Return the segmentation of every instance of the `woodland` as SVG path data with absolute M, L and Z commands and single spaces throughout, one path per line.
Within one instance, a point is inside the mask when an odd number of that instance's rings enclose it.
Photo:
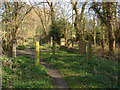
M 115 88 L 120 89 L 120 68 L 119 70 L 120 60 L 120 2 L 104 2 L 104 0 L 99 1 L 91 0 L 64 0 L 59 1 L 43 0 L 29 0 L 26 2 L 15 2 L 8 0 L 6 2 L 2 0 L 0 10 L 0 54 L 0 64 L 1 69 L 0 73 L 1 81 L 1 87 L 4 88 L 53 88 L 51 89 L 64 88 L 68 89 L 75 88 Z

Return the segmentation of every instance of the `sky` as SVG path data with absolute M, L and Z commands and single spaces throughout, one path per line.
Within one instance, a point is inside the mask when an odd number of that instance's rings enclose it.
M 89 0 L 89 1 L 102 2 L 100 1 L 107 2 L 114 2 L 118 1 L 119 3 L 120 0 Z M 18 2 L 16 1 L 23 2 L 28 2 L 28 0 L 0 0 L 1 1 L 5 1 L 3 2 L 9 1 L 13 1 Z M 70 2 L 71 0 L 50 0 L 48 1 L 58 2 L 67 1 L 65 2 Z M 37 1 L 41 2 L 42 1 L 47 1 L 45 0 L 29 0 L 32 1 Z M 78 0 L 81 2 L 85 2 L 87 0 Z M 72 0 L 74 1 L 75 1 L 77 0 Z
M 55 4 L 57 2 L 58 4 L 58 1 L 61 3 L 61 6 L 59 7 L 63 7 L 59 10 L 58 8 L 60 14 L 63 12 L 61 11 L 65 12 L 65 13 L 64 17 L 65 15 L 67 19 L 68 18 L 71 17 L 68 21 L 71 23 L 72 23 L 72 17 L 71 18 L 72 15 L 72 5 L 70 4 L 70 0 L 49 0 L 50 1 L 54 1 Z M 29 3 L 26 3 L 30 5 L 29 1 L 34 2 L 35 1 L 36 2 L 47 1 L 45 0 L 6 0 L 8 1 L 22 1 L 27 2 Z M 85 10 L 85 13 L 88 12 L 89 5 L 88 4 Z M 83 7 L 81 7 L 82 5 L 80 2 L 79 7 L 79 12 L 81 12 L 81 8 Z M 92 19 L 94 17 L 91 16 L 86 17 L 89 19 L 90 17 Z M 82 1 L 84 3 L 83 1 L 87 1 L 85 0 L 79 0 Z M 49 8 L 49 5 L 48 7 L 46 3 L 46 7 Z M 5 0 L 2 0 L 2 2 L 5 1 Z M 74 10 L 73 13 L 75 13 Z M 73 0 L 75 1 L 77 0 Z M 0 9 L 0 11 L 1 11 L 1 10 Z
M 72 5 L 70 3 L 71 0 L 50 0 L 48 1 L 53 1 L 55 3 L 56 2 L 60 2 L 63 4 L 61 5 L 62 9 L 61 10 L 67 12 L 65 16 L 68 18 L 69 17 L 72 15 Z M 0 2 L 3 1 L 1 2 L 5 1 L 16 1 L 29 2 L 29 1 L 34 2 L 34 1 L 37 2 L 47 1 L 45 0 L 0 0 Z M 89 12 L 91 13 L 91 16 L 87 16 L 88 19 L 92 19 L 93 18 L 92 13 L 95 13 L 93 11 Z M 118 1 L 120 5 L 120 0 L 103 0 L 104 2 L 107 1 Z M 79 6 L 79 12 L 81 12 L 82 5 L 80 3 Z M 87 5 L 85 11 L 85 13 L 88 12 L 89 5 Z M 86 0 L 78 0 L 84 3 Z M 72 18 L 68 20 L 70 21 L 71 22 L 72 22 Z M 96 1 L 102 1 L 100 0 L 94 0 Z M 49 9 L 49 5 L 48 7 L 46 3 L 46 5 Z M 27 3 L 27 4 L 31 5 L 28 3 Z M 75 1 L 77 0 L 72 0 Z M 89 0 L 92 1 L 93 1 L 93 0 Z M 0 11 L 1 13 L 1 8 Z M 1 3 L 0 4 L 1 6 Z M 60 11 L 60 12 L 61 12 L 62 11 Z

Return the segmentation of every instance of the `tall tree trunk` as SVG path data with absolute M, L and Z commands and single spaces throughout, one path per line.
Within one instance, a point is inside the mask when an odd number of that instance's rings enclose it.
M 55 14 L 54 9 L 53 2 L 50 2 L 47 0 L 47 2 L 51 10 L 51 19 L 53 25 L 55 21 Z M 53 37 L 53 42 L 52 46 L 53 44 L 52 49 L 52 56 L 54 59 L 55 55 L 55 44 L 56 46 L 55 38 L 56 38 L 54 34 Z
M 110 24 L 108 35 L 109 43 L 109 53 L 113 52 L 113 47 L 114 39 L 112 35 L 112 28 Z
M 53 42 L 52 46 L 53 44 L 52 49 L 52 57 L 55 58 L 55 44 L 56 46 L 55 38 L 55 34 L 53 37 Z
M 85 40 L 85 17 L 83 21 L 82 33 L 82 40 Z
M 117 38 L 118 34 L 117 36 L 118 32 L 118 21 L 117 8 L 117 2 L 114 3 L 115 9 L 114 13 L 115 11 L 115 24 L 113 19 L 113 22 L 115 27 L 113 28 L 116 30 L 116 34 L 114 34 L 115 38 L 114 43 L 114 50 L 116 47 L 116 40 L 118 37 Z
M 86 6 L 89 0 L 86 1 L 85 3 L 83 4 L 81 13 L 80 13 L 80 19 L 78 23 L 80 23 L 79 39 L 83 39 L 84 35 L 82 35 L 82 33 L 81 33 L 84 28 L 84 26 L 83 26 L 84 25 L 83 14 L 84 14 L 85 6 Z M 83 25 L 82 25 L 83 24 Z
M 94 29 L 94 38 L 93 36 L 94 40 L 94 44 L 96 48 L 96 31 Z
M 94 23 L 93 30 L 93 36 L 95 48 L 96 48 L 96 34 L 95 21 L 95 16 L 93 19 Z
M 72 8 L 72 10 L 75 10 L 75 14 L 76 14 L 74 25 L 76 32 L 76 41 L 80 40 L 79 39 L 79 30 L 78 25 L 79 27 L 78 23 L 79 19 L 78 15 L 78 11 L 77 7 L 78 1 L 74 2 L 71 0 Z
M 16 36 L 18 29 L 18 6 L 19 6 L 18 2 L 13 3 L 15 4 L 15 8 L 14 21 L 14 28 L 12 34 L 12 41 L 11 45 L 12 49 L 10 50 L 13 50 L 9 52 L 11 52 L 11 56 L 15 58 L 16 56 L 16 48 L 17 40 Z
M 112 10 L 112 3 L 106 3 L 107 5 L 106 4 L 107 8 L 107 13 L 106 11 L 107 15 L 108 20 L 107 18 L 108 22 L 107 25 L 108 29 L 108 33 L 109 43 L 109 53 L 112 53 L 113 52 L 113 48 L 114 38 L 114 31 L 113 24 L 112 19 L 113 21 Z
M 105 44 L 105 33 L 103 33 L 102 36 L 102 42 L 101 40 L 102 45 L 102 49 L 104 52 Z
M 102 8 L 101 8 L 103 12 L 104 13 L 100 13 L 100 9 L 98 8 L 100 3 L 95 4 L 94 2 L 91 8 L 93 8 L 94 9 L 97 14 L 98 12 L 99 17 L 101 20 L 101 22 L 105 24 L 108 30 L 108 34 L 109 44 L 109 53 L 113 52 L 113 45 L 115 37 L 114 39 L 114 33 L 113 20 L 113 11 L 112 6 L 113 8 L 113 2 L 105 2 L 107 3 L 102 2 Z
M 118 15 L 119 19 L 119 23 L 117 24 L 119 24 L 118 29 L 118 61 L 120 61 L 120 14 L 118 14 L 119 16 Z M 120 13 L 120 4 L 119 7 L 118 5 L 119 9 L 118 13 Z M 119 75 L 119 77 L 120 77 L 120 76 Z
M 79 11 L 77 7 L 78 1 L 78 0 L 74 3 L 72 0 L 71 1 L 71 2 L 73 10 L 75 10 L 75 14 L 76 14 L 74 26 L 76 30 L 76 39 L 77 41 L 81 39 L 82 39 L 82 37 L 81 32 L 82 28 L 81 24 L 83 20 L 83 16 L 85 8 L 86 4 L 87 6 L 88 0 L 86 1 L 82 7 L 82 10 L 80 14 L 80 20 L 79 17 L 79 12 L 77 11 Z M 81 28 L 81 29 L 80 30 L 80 28 Z

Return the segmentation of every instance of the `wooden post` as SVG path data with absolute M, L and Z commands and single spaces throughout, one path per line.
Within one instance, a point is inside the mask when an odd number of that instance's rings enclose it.
M 0 90 L 2 90 L 2 60 L 0 60 Z M 2 35 L 0 35 L 0 57 L 1 59 L 3 49 L 2 46 Z M 0 33 L 3 34 L 5 34 L 1 32 L 3 31 L 2 28 L 0 28 Z M 1 27 L 2 27 L 1 23 L 0 26 Z M 1 0 L 0 2 L 1 4 Z
M 120 61 L 120 43 L 118 43 L 118 61 Z
M 35 45 L 35 37 L 33 37 L 33 48 Z
M 0 58 L 2 56 L 2 52 L 3 50 L 2 45 L 2 41 L 0 37 Z
M 53 44 L 53 37 L 51 37 L 51 48 Z
M 87 44 L 87 60 L 91 60 L 92 56 L 92 51 L 91 47 L 91 43 L 90 40 Z
M 15 58 L 16 58 L 16 43 L 14 43 L 13 46 L 12 53 L 12 57 Z
M 86 53 L 86 48 L 87 44 L 86 46 L 87 42 L 83 40 L 82 40 L 80 41 L 79 42 L 79 53 L 81 54 Z
M 55 39 L 55 35 L 53 38 L 52 50 L 52 58 L 55 58 L 55 46 L 56 44 Z
M 72 47 L 74 47 L 74 41 L 72 39 Z
M 24 46 L 25 44 L 25 38 L 23 37 L 22 45 Z
M 39 59 L 39 42 L 38 40 L 35 44 L 35 65 L 38 66 L 40 62 Z
M 66 39 L 62 38 L 60 40 L 60 47 L 65 46 L 65 40 Z
M 69 40 L 68 43 L 67 49 L 70 49 L 72 46 L 72 41 Z

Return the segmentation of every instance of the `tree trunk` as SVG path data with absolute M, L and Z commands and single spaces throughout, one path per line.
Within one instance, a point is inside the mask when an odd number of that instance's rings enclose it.
M 94 29 L 94 38 L 93 36 L 94 40 L 94 44 L 96 48 L 96 31 Z
M 47 2 L 51 10 L 51 19 L 53 25 L 55 21 L 55 14 L 54 9 L 53 2 L 50 2 L 47 0 Z M 53 35 L 53 41 L 52 52 L 52 56 L 54 59 L 55 55 L 55 35 Z
M 52 49 L 52 57 L 55 58 L 55 44 L 56 44 L 55 40 L 55 36 L 53 36 L 53 40 Z
M 113 47 L 114 39 L 114 30 L 112 20 L 113 22 L 112 9 L 112 3 L 106 3 L 107 5 L 107 13 L 106 11 L 107 15 L 108 20 L 107 18 L 108 22 L 107 25 L 108 29 L 108 33 L 109 43 L 109 53 L 110 55 L 113 51 Z
M 23 37 L 22 45 L 24 46 L 25 44 L 25 38 Z
M 65 37 L 65 45 L 67 48 L 67 39 L 68 41 L 67 33 L 68 33 L 66 28 Z
M 111 28 L 109 27 L 108 37 L 109 41 L 109 53 L 113 52 L 113 44 L 114 40 L 112 34 Z
M 92 51 L 91 47 L 91 43 L 90 40 L 87 44 L 87 60 L 91 60 L 92 58 Z
M 15 58 L 16 58 L 16 43 L 14 43 L 12 47 L 12 57 Z
M 115 27 L 114 30 L 115 28 L 117 33 L 118 29 L 118 21 L 117 8 L 117 2 L 114 3 L 115 9 L 115 24 L 113 19 L 113 22 Z M 117 36 L 118 35 L 114 34 L 115 38 L 114 43 L 114 50 L 116 47 L 116 42 Z
M 104 52 L 105 44 L 105 34 L 103 32 L 101 44 L 102 45 L 102 49 Z
M 79 17 L 79 12 L 77 11 L 79 11 L 77 7 L 78 1 L 75 2 L 75 4 L 72 0 L 71 2 L 73 10 L 75 10 L 76 16 L 74 26 L 76 30 L 76 39 L 78 42 L 81 38 L 82 39 L 81 31 L 82 29 L 82 25 L 81 24 L 83 20 L 83 16 L 85 8 L 86 4 L 87 6 L 88 1 L 89 0 L 87 0 L 82 7 L 82 10 L 80 14 L 80 20 Z M 80 28 L 81 28 L 81 29 L 80 30 Z
M 16 46 L 17 40 L 16 36 L 18 29 L 18 2 L 14 2 L 15 6 L 15 10 L 16 12 L 14 14 L 14 27 L 12 33 L 12 37 L 11 44 L 10 48 L 11 46 L 10 51 L 10 56 L 15 56 L 16 58 L 16 53 L 15 49 L 16 51 Z

